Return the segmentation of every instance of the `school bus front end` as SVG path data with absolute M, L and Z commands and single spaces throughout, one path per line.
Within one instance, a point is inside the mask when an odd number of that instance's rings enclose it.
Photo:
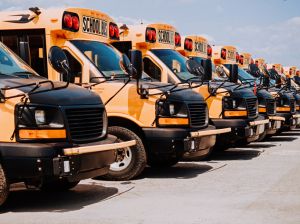
M 136 141 L 118 141 L 117 137 L 107 134 L 108 123 L 105 108 L 99 96 L 83 88 L 72 84 L 61 82 L 53 82 L 40 76 L 0 42 L 0 74 L 1 78 L 0 85 L 0 159 L 0 206 L 4 203 L 9 191 L 9 185 L 14 183 L 23 182 L 28 186 L 40 189 L 65 190 L 76 186 L 80 180 L 91 178 L 107 174 L 110 166 L 116 159 L 116 150 L 122 148 L 136 145 Z

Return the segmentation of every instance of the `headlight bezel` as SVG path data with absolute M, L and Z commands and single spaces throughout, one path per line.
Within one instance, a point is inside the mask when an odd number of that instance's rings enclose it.
M 244 99 L 242 98 L 234 98 L 230 96 L 224 96 L 222 101 L 223 109 L 224 111 L 229 110 L 235 110 L 239 111 L 240 110 L 247 110 L 246 104 Z
M 63 112 L 59 107 L 53 106 L 34 104 L 31 103 L 26 105 L 23 110 L 24 104 L 22 103 L 16 105 L 15 110 L 15 128 L 16 140 L 19 142 L 37 142 L 35 141 L 44 142 L 55 142 L 66 141 L 68 138 L 68 133 L 66 129 L 66 124 Z M 27 129 L 29 132 L 36 133 L 37 136 L 40 136 L 41 132 L 44 135 L 48 133 L 49 137 L 45 138 L 39 137 L 25 138 L 19 133 L 24 133 Z M 44 122 L 37 121 L 37 113 L 41 113 L 38 116 L 44 116 Z M 22 118 L 20 116 L 22 112 Z M 52 134 L 56 132 L 58 134 Z M 62 136 L 62 130 L 64 133 Z
M 188 106 L 186 103 L 179 101 L 157 100 L 155 107 L 156 118 L 157 116 L 156 122 L 157 126 L 163 127 L 168 126 L 166 127 L 177 126 L 181 126 L 188 127 L 190 124 L 190 117 L 189 113 Z M 163 120 L 168 120 L 168 122 L 159 122 Z

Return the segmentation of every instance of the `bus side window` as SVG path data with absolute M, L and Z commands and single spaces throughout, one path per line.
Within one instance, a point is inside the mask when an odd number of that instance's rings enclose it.
M 0 40 L 8 47 L 17 54 L 19 54 L 18 38 L 18 37 L 14 35 L 10 35 L 8 36 L 3 36 Z
M 82 66 L 80 62 L 70 53 L 66 50 L 64 50 L 65 53 L 68 59 L 70 68 L 71 70 L 71 80 L 69 80 L 73 83 L 82 83 Z M 63 79 L 63 81 L 67 81 L 67 77 L 64 76 Z
M 144 72 L 150 76 L 150 77 L 159 81 L 161 81 L 161 72 L 160 68 L 156 65 L 148 58 L 144 58 L 143 60 L 144 66 Z

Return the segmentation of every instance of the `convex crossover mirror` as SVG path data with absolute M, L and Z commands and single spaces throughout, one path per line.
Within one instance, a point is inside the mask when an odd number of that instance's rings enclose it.
M 63 74 L 68 74 L 69 70 L 69 64 L 68 59 L 66 55 L 63 50 L 60 47 L 54 46 L 52 47 L 51 47 L 49 51 L 49 55 L 48 57 L 51 65 L 58 73 Z
M 120 62 L 121 67 L 130 75 L 132 75 L 136 72 L 133 70 L 135 70 L 131 63 L 129 58 L 128 58 L 126 54 L 122 54 L 122 56 Z
M 195 61 L 196 60 L 190 59 L 186 61 L 186 65 L 187 69 L 190 73 L 195 75 L 198 76 L 203 76 L 205 75 L 205 71 L 202 65 Z

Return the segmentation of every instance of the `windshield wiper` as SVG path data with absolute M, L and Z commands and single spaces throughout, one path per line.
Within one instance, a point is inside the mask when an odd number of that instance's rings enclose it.
M 23 78 L 29 78 L 29 76 L 33 76 L 36 75 L 32 72 L 28 71 L 17 71 L 19 72 L 14 72 L 10 74 L 13 76 L 15 76 Z

